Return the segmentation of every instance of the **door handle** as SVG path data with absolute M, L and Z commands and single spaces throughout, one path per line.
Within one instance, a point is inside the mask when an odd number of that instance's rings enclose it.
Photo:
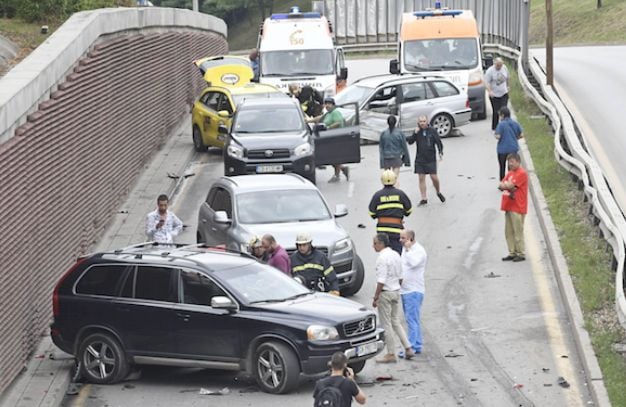
M 201 218 L 201 222 L 203 223 L 206 223 L 207 221 L 207 220 L 203 218 L 202 220 Z
M 210 229 L 213 231 L 217 231 L 217 228 L 213 227 Z
M 190 319 L 190 314 L 178 313 L 176 315 L 181 318 L 184 320 L 182 321 L 188 322 Z

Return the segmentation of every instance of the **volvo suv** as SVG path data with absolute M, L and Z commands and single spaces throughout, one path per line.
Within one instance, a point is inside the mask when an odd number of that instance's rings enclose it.
M 301 373 L 314 375 L 328 370 L 327 364 L 334 352 L 343 350 L 355 372 L 362 370 L 367 360 L 382 351 L 384 331 L 378 327 L 375 313 L 348 299 L 311 291 L 276 269 L 260 263 L 248 255 L 197 245 L 187 246 L 146 243 L 114 251 L 97 253 L 82 258 L 61 277 L 53 292 L 53 322 L 51 326 L 51 336 L 56 346 L 78 358 L 81 375 L 90 382 L 101 384 L 115 383 L 126 378 L 130 365 L 156 365 L 209 368 L 247 372 L 254 377 L 262 390 L 271 393 L 286 393 L 296 388 Z

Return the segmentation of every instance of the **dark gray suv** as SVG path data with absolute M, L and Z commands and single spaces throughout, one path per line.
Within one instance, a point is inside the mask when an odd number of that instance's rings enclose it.
M 232 250 L 248 250 L 247 245 L 252 236 L 270 233 L 276 238 L 277 242 L 289 252 L 295 251 L 295 240 L 298 233 L 304 231 L 311 233 L 313 240 L 313 245 L 327 254 L 337 274 L 342 295 L 349 296 L 359 291 L 364 281 L 364 267 L 348 234 L 334 219 L 349 214 L 346 206 L 341 204 L 336 206 L 334 214 L 329 208 L 320 191 L 311 182 L 296 174 L 267 174 L 229 177 L 221 177 L 210 188 L 206 198 L 199 210 L 197 236 L 198 242 L 213 245 L 223 245 Z

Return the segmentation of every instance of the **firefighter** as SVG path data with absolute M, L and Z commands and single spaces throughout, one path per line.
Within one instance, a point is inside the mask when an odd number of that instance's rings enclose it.
M 411 213 L 412 209 L 412 205 L 410 200 L 404 192 L 394 186 L 396 182 L 396 175 L 393 170 L 387 169 L 382 172 L 381 180 L 384 187 L 373 195 L 369 205 L 369 213 L 372 218 L 377 219 L 377 232 L 381 233 L 385 233 L 389 236 L 391 248 L 400 254 L 402 251 L 402 246 L 399 240 L 400 232 L 404 229 L 403 224 L 403 218 Z
M 306 287 L 316 291 L 327 292 L 334 295 L 339 295 L 339 288 L 337 276 L 327 256 L 321 251 L 313 247 L 311 234 L 307 232 L 300 232 L 296 238 L 296 244 L 297 250 L 291 256 L 291 264 L 292 276 L 302 283 Z

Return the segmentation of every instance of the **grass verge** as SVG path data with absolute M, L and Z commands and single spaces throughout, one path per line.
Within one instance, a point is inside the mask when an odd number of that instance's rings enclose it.
M 0 18 L 0 34 L 10 40 L 18 46 L 19 50 L 15 58 L 10 63 L 11 67 L 23 59 L 48 38 L 63 22 L 48 23 L 49 29 L 48 34 L 41 34 L 41 24 L 29 23 L 17 18 L 10 19 L 6 18 Z
M 558 164 L 554 157 L 554 138 L 549 124 L 533 101 L 525 95 L 517 79 L 517 74 L 512 74 L 511 104 L 515 107 L 517 118 L 524 129 L 525 139 L 533 160 L 534 166 L 547 202 L 552 219 L 559 235 L 560 241 L 584 316 L 585 327 L 588 331 L 604 377 L 604 381 L 613 406 L 626 406 L 626 359 L 612 349 L 612 344 L 624 341 L 626 334 L 617 320 L 615 309 L 615 274 L 611 267 L 611 255 L 606 242 L 600 237 L 598 228 L 594 226 L 589 215 L 588 204 L 581 199 L 583 194 L 570 174 Z

